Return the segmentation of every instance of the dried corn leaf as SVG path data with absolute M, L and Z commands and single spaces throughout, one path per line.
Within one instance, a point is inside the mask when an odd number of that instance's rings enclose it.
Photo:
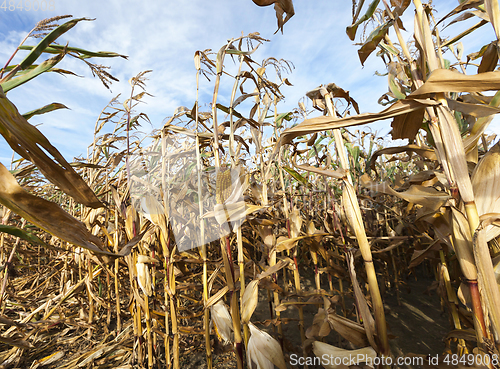
M 298 237 L 300 234 L 301 229 L 303 221 L 303 217 L 302 219 L 300 212 L 300 209 L 296 208 L 294 208 L 290 213 L 290 234 L 292 239 Z
M 420 129 L 422 125 L 425 111 L 422 109 L 413 112 L 397 116 L 393 120 L 391 124 L 392 129 L 390 133 L 393 140 L 399 139 L 403 139 L 407 138 L 414 141 L 416 135 Z
M 493 42 L 489 44 L 484 53 L 479 67 L 477 73 L 483 73 L 487 72 L 494 71 L 498 63 L 498 49 L 497 42 Z
M 374 182 L 366 173 L 360 179 L 360 184 L 368 189 L 396 196 L 409 202 L 420 205 L 433 210 L 437 210 L 447 202 L 450 197 L 447 193 L 442 192 L 432 187 L 427 187 L 419 185 L 413 185 L 406 191 L 398 192 L 391 188 L 389 184 L 385 182 L 379 183 Z
M 280 260 L 274 265 L 268 268 L 263 272 L 257 275 L 257 279 L 260 280 L 278 272 L 280 270 L 285 267 L 292 262 L 292 260 L 288 258 L 287 258 L 283 260 Z
M 454 207 L 451 207 L 452 215 L 452 231 L 453 243 L 461 269 L 467 279 L 473 281 L 477 280 L 477 271 L 474 259 L 472 247 L 472 240 L 467 219 L 459 210 Z
M 494 28 L 497 39 L 498 40 L 500 40 L 500 7 L 498 1 L 499 0 L 484 0 L 484 3 L 486 11 Z
M 374 319 L 371 313 L 365 298 L 358 283 L 354 266 L 354 257 L 352 253 L 347 253 L 347 264 L 354 292 L 354 295 L 359 314 L 360 314 L 363 320 L 363 324 L 366 334 L 366 336 L 370 344 L 373 348 L 377 349 L 377 345 L 375 341 L 375 331 L 376 333 L 375 323 Z
M 458 100 L 447 99 L 448 105 L 451 110 L 459 111 L 465 114 L 470 115 L 476 118 L 480 118 L 489 116 L 495 114 L 500 113 L 500 109 L 496 107 L 491 106 L 482 104 L 474 104 L 457 101 Z
M 362 347 L 369 345 L 369 342 L 366 333 L 365 328 L 360 324 L 338 315 L 333 311 L 328 314 L 328 319 L 331 326 L 334 330 L 347 340 L 357 346 Z
M 484 3 L 484 0 L 467 0 L 462 2 L 455 8 L 447 14 L 437 22 L 436 27 L 442 22 L 452 16 L 461 12 L 472 8 L 476 8 Z
M 18 338 L 13 338 L 0 336 L 0 343 L 6 344 L 10 346 L 13 346 L 26 349 L 29 349 L 34 347 L 31 343 L 25 340 Z
M 432 72 L 426 82 L 416 90 L 411 93 L 409 97 L 415 97 L 432 93 L 449 92 L 479 92 L 500 89 L 500 72 L 489 72 L 473 75 L 467 75 L 454 71 L 446 69 L 437 69 Z
M 332 98 L 341 98 L 345 99 L 347 103 L 352 105 L 357 113 L 359 114 L 359 107 L 356 101 L 350 96 L 349 92 L 339 87 L 334 83 L 329 83 L 326 85 L 322 85 L 306 93 L 306 96 L 310 98 L 313 103 L 313 106 L 318 108 L 321 110 L 326 110 L 325 99 L 323 95 L 325 88 Z
M 489 254 L 489 249 L 486 240 L 486 230 L 480 226 L 473 237 L 473 244 L 474 256 L 476 263 L 478 276 L 479 288 L 481 295 L 481 301 L 485 306 L 484 311 L 488 313 L 496 338 L 500 337 L 500 311 L 498 308 L 500 305 L 500 291 L 496 282 L 492 260 Z
M 474 196 L 472 186 L 469 175 L 465 151 L 458 127 L 456 122 L 448 107 L 444 106 L 438 106 L 436 109 L 439 120 L 439 126 L 449 164 L 454 174 L 454 179 L 459 190 L 460 195 L 465 202 L 469 203 L 474 201 Z M 445 153 L 439 153 L 442 155 Z
M 8 99 L 0 87 L 0 132 L 14 151 L 24 158 L 33 162 L 40 170 L 45 177 L 78 202 L 90 207 L 96 208 L 103 205 L 86 183 L 75 171 L 59 152 L 36 127 L 32 126 L 18 111 L 16 107 Z M 54 162 L 46 153 L 46 152 L 54 157 Z
M 43 366 L 55 363 L 63 357 L 64 357 L 65 353 L 64 351 L 57 351 L 41 359 L 34 362 L 30 368 L 31 369 L 35 369 L 39 367 L 39 366 Z
M 396 102 L 386 109 L 378 113 L 366 113 L 339 119 L 329 116 L 324 116 L 307 119 L 293 128 L 289 128 L 282 133 L 277 148 L 292 141 L 296 137 L 321 131 L 347 127 L 371 123 L 376 121 L 394 117 L 423 109 L 429 106 L 439 105 L 439 103 L 430 99 L 404 99 Z
M 309 240 L 317 238 L 317 237 L 326 236 L 329 234 L 327 233 L 320 233 L 322 232 L 311 235 L 306 235 L 293 238 L 289 238 L 284 236 L 282 236 L 277 239 L 276 246 L 276 251 L 279 252 L 292 249 L 296 244 L 299 240 Z M 305 244 L 305 246 L 309 246 L 312 250 L 314 247 L 314 246 L 310 244 Z M 314 251 L 319 251 L 317 250 L 313 250 Z
M 366 40 L 358 51 L 358 55 L 360 59 L 362 66 L 364 63 L 368 57 L 377 47 L 380 42 L 387 34 L 390 27 L 391 27 L 394 21 L 391 20 L 381 25 L 371 32 Z M 397 98 L 405 98 L 404 94 Z
M 53 103 L 51 104 L 45 105 L 44 107 L 33 110 L 27 113 L 23 114 L 23 117 L 27 120 L 29 120 L 32 116 L 44 114 L 48 112 L 49 112 L 60 109 L 68 109 L 66 106 L 60 103 Z
M 102 250 L 97 246 L 102 246 L 100 239 L 90 233 L 82 223 L 73 217 L 56 204 L 30 194 L 18 185 L 15 179 L 5 167 L 0 162 L 0 203 L 10 209 L 30 222 L 55 236 L 74 245 L 79 246 L 100 254 L 115 255 L 115 254 Z
M 319 168 L 304 164 L 298 165 L 295 162 L 295 158 L 294 156 L 293 162 L 294 166 L 298 169 L 315 173 L 338 179 L 341 179 L 346 177 L 348 172 L 344 169 L 340 168 L 336 170 L 326 169 Z
M 430 160 L 437 160 L 437 156 L 434 149 L 425 146 L 421 146 L 410 144 L 410 145 L 395 147 L 390 147 L 381 149 L 374 152 L 372 156 L 368 165 L 372 170 L 375 170 L 375 163 L 378 157 L 382 155 L 391 155 L 400 153 L 405 152 L 409 155 L 414 152 L 421 156 Z
M 415 250 L 411 258 L 410 262 L 409 267 L 412 268 L 418 265 L 424 261 L 425 259 L 430 258 L 434 255 L 435 251 L 437 251 L 442 248 L 441 247 L 441 241 L 438 239 L 434 241 L 425 249 L 423 250 Z
M 292 0 L 252 0 L 255 4 L 262 7 L 267 6 L 274 4 L 277 19 L 278 23 L 278 30 L 282 30 L 280 31 L 283 32 L 283 27 L 286 22 L 295 14 Z M 285 19 L 283 19 L 283 14 L 287 13 Z
M 319 307 L 318 313 L 314 317 L 312 326 L 306 330 L 306 337 L 310 339 L 317 337 L 321 338 L 325 337 L 329 334 L 331 329 L 330 324 L 328 320 L 329 311 Z

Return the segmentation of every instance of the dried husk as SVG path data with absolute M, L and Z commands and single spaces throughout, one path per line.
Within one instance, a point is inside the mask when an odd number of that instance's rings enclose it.
M 251 335 L 247 347 L 247 358 L 249 367 L 259 369 L 274 369 L 274 365 L 281 369 L 287 369 L 282 350 L 277 340 L 272 337 L 267 333 L 260 330 L 251 323 L 249 325 Z
M 479 216 L 489 213 L 500 213 L 500 141 L 485 154 L 476 167 L 472 175 L 472 183 L 475 199 L 475 201 Z M 500 235 L 500 228 L 491 225 L 486 228 L 486 236 L 487 242 Z
M 339 348 L 316 340 L 313 344 L 313 353 L 319 358 L 328 358 L 328 360 L 322 361 L 323 367 L 327 369 L 349 369 L 349 365 L 354 361 L 355 364 L 360 364 L 361 362 L 372 361 L 377 357 L 377 354 L 373 348 L 367 347 L 355 350 L 348 350 Z M 339 364 L 335 365 L 337 361 Z
M 258 288 L 259 280 L 253 280 L 245 287 L 245 291 L 242 298 L 241 307 L 242 310 L 241 315 L 241 319 L 242 323 L 247 324 L 250 322 L 251 317 L 257 306 L 258 302 Z

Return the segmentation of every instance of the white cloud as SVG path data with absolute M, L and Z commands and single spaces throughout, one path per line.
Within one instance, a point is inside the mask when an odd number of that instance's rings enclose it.
M 121 81 L 112 85 L 112 93 L 104 88 L 97 78 L 92 78 L 88 67 L 80 61 L 67 57 L 59 66 L 73 71 L 86 78 L 65 77 L 54 74 L 46 75 L 12 91 L 8 95 L 22 113 L 52 102 L 61 102 L 72 110 L 55 112 L 36 118 L 33 122 L 44 122 L 40 129 L 67 158 L 84 153 L 87 145 L 91 143 L 95 121 L 99 113 L 112 97 L 121 92 L 123 99 L 131 93 L 127 80 L 143 70 L 152 69 L 147 85 L 148 91 L 155 97 L 147 97 L 140 107 L 151 119 L 155 128 L 180 105 L 191 107 L 194 103 L 196 91 L 193 57 L 195 51 L 210 48 L 216 52 L 229 38 L 256 31 L 273 42 L 263 44 L 253 57 L 259 61 L 271 56 L 293 62 L 296 68 L 288 78 L 295 86 L 282 88 L 287 100 L 281 107 L 283 111 L 292 110 L 305 93 L 323 83 L 333 82 L 350 92 L 352 97 L 358 101 L 362 112 L 375 112 L 384 108 L 376 103 L 379 96 L 387 90 L 387 78 L 374 76 L 375 69 L 384 72 L 384 64 L 373 54 L 362 67 L 358 59 L 357 48 L 344 32 L 351 19 L 351 4 L 339 4 L 333 1 L 311 2 L 295 0 L 296 15 L 284 26 L 284 34 L 274 34 L 277 27 L 273 7 L 258 8 L 251 0 L 209 2 L 202 0 L 171 2 L 141 2 L 129 0 L 93 1 L 57 1 L 55 13 L 27 12 L 19 13 L 10 20 L 18 27 L 0 35 L 0 63 L 4 62 L 31 27 L 43 17 L 66 14 L 97 19 L 91 22 L 81 22 L 61 38 L 60 42 L 69 41 L 69 45 L 91 50 L 113 51 L 130 56 L 128 61 L 120 58 L 95 60 L 99 63 L 112 66 L 111 72 Z M 470 36 L 463 41 L 465 45 L 472 43 L 466 52 L 471 52 L 491 41 L 491 31 L 486 29 L 483 37 Z M 205 107 L 211 100 L 214 84 L 201 77 L 200 104 Z M 443 16 L 456 5 L 456 0 L 438 3 L 439 16 Z M 411 32 L 413 12 L 408 10 L 403 20 L 407 29 Z M 227 101 L 229 97 L 223 94 L 232 88 L 232 81 L 222 87 L 220 101 Z M 0 140 L 0 155 L 9 157 L 10 149 L 4 142 Z M 389 131 L 388 122 L 373 124 L 373 130 Z M 500 132 L 500 124 L 496 121 L 490 129 Z M 228 69 L 233 64 L 228 57 Z M 450 27 L 449 34 L 456 32 Z M 411 33 L 404 33 L 407 39 Z

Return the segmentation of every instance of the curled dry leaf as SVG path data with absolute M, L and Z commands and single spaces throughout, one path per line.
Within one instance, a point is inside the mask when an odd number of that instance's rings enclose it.
M 440 207 L 445 204 L 450 197 L 449 195 L 434 188 L 417 185 L 412 185 L 407 191 L 399 192 L 392 189 L 387 182 L 378 183 L 374 182 L 366 173 L 360 179 L 361 185 L 373 191 L 377 191 L 386 194 L 393 195 L 412 203 L 417 204 L 430 209 L 436 210 Z
M 278 30 L 282 30 L 280 31 L 283 32 L 283 27 L 286 22 L 295 14 L 292 0 L 252 0 L 256 5 L 261 6 L 268 6 L 274 4 L 277 19 L 278 23 Z M 286 16 L 283 20 L 283 14 L 286 14 Z
M 306 330 L 306 337 L 311 339 L 312 338 L 319 337 L 319 338 L 327 336 L 331 330 L 330 324 L 328 320 L 328 311 L 322 308 L 319 308 L 318 313 L 314 317 L 313 321 L 313 325 Z
M 430 160 L 437 160 L 437 156 L 434 149 L 430 148 L 426 146 L 420 146 L 412 144 L 409 145 L 401 146 L 384 148 L 376 151 L 372 154 L 372 156 L 368 165 L 372 170 L 375 170 L 375 163 L 379 156 L 384 154 L 389 155 L 405 152 L 409 155 L 414 152 L 421 156 Z

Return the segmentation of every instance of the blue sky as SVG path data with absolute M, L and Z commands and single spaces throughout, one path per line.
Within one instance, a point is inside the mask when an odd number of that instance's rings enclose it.
M 72 109 L 57 111 L 30 119 L 63 154 L 70 161 L 75 156 L 86 155 L 87 147 L 92 141 L 94 125 L 99 113 L 111 99 L 119 93 L 126 97 L 130 92 L 128 80 L 139 72 L 152 69 L 146 89 L 155 97 L 148 97 L 139 109 L 150 117 L 153 127 L 144 125 L 144 132 L 161 127 L 163 120 L 172 114 L 177 106 L 192 107 L 195 100 L 195 74 L 193 55 L 196 50 L 212 49 L 216 52 L 228 39 L 256 31 L 272 42 L 261 46 L 252 58 L 259 61 L 271 56 L 292 61 L 296 68 L 288 78 L 294 86 L 281 89 L 287 100 L 280 106 L 283 112 L 293 110 L 306 92 L 320 85 L 332 82 L 349 91 L 360 107 L 361 112 L 376 112 L 384 108 L 376 103 L 380 95 L 387 91 L 387 78 L 374 76 L 374 71 L 386 72 L 382 61 L 372 55 L 362 68 L 357 55 L 357 48 L 346 35 L 345 29 L 351 22 L 351 2 L 294 0 L 295 16 L 284 26 L 284 34 L 275 33 L 277 26 L 273 7 L 258 7 L 250 0 L 229 0 L 156 1 L 142 2 L 126 0 L 96 1 L 53 0 L 54 11 L 0 10 L 0 64 L 4 64 L 26 34 L 40 19 L 69 13 L 76 17 L 97 18 L 92 22 L 81 22 L 57 42 L 96 51 L 112 51 L 127 55 L 129 59 L 102 59 L 99 63 L 111 66 L 111 71 L 120 81 L 107 90 L 83 63 L 67 58 L 57 66 L 73 71 L 84 78 L 49 73 L 9 92 L 8 97 L 23 113 L 53 102 L 61 103 Z M 465 55 L 476 51 L 483 45 L 492 41 L 494 36 L 489 24 L 464 40 Z M 209 104 L 214 84 L 202 80 L 200 103 Z M 2 140 L 0 144 L 0 161 L 8 167 L 11 157 L 10 147 Z M 456 0 L 435 2 L 441 17 L 458 4 Z M 372 124 L 372 129 L 386 135 L 390 130 L 390 122 Z M 408 30 L 412 29 L 413 9 L 408 9 L 403 19 Z M 500 125 L 496 120 L 489 131 L 500 132 Z M 455 34 L 457 28 L 450 27 L 447 32 Z M 410 39 L 411 33 L 403 33 L 406 39 Z M 35 40 L 31 39 L 26 44 L 34 44 Z M 21 51 L 16 61 L 24 55 Z

